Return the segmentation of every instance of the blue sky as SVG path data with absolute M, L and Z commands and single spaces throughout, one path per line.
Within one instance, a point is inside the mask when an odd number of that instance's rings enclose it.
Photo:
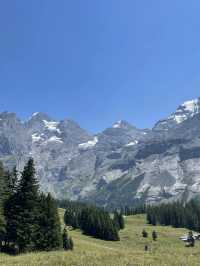
M 109 126 L 117 120 L 124 119 L 141 128 L 150 127 L 158 120 L 170 114 L 178 105 L 184 101 L 200 96 L 200 19 L 199 15 L 200 5 L 200 0 L 170 0 L 164 1 L 156 0 L 30 0 L 1 0 L 0 6 L 0 111 L 6 110 L 15 112 L 23 119 L 29 117 L 32 112 L 40 111 L 49 113 L 53 117 L 57 119 L 70 118 L 76 121 L 84 128 L 92 132 L 97 132 Z

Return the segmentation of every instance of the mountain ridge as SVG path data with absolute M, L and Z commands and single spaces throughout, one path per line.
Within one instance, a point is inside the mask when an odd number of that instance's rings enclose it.
M 27 121 L 20 120 L 15 113 L 4 112 L 0 113 L 0 159 L 9 169 L 16 164 L 18 169 L 21 169 L 29 157 L 33 157 L 35 161 L 38 175 L 42 190 L 51 192 L 56 198 L 68 198 L 75 200 L 91 201 L 101 206 L 110 207 L 115 207 L 116 205 L 135 204 L 139 202 L 154 202 L 179 199 L 185 196 L 185 200 L 200 194 L 200 158 L 200 98 L 185 102 L 179 106 L 175 112 L 165 119 L 158 121 L 152 129 L 139 129 L 124 120 L 120 120 L 98 134 L 90 134 L 71 119 L 66 119 L 58 121 L 43 113 L 38 112 L 33 114 Z

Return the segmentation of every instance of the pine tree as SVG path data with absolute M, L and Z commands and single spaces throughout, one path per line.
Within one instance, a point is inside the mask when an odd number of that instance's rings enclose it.
M 0 205 L 0 251 L 2 247 L 2 242 L 5 238 L 6 230 L 6 223 L 4 215 L 4 212 L 3 207 L 1 202 Z
M 4 171 L 3 180 L 4 183 L 3 187 L 3 191 L 4 205 L 7 200 L 8 200 L 12 193 L 11 188 L 11 173 L 8 171 Z
M 19 212 L 18 199 L 16 195 L 17 194 L 14 194 L 10 196 L 10 197 L 6 202 L 4 209 L 6 222 L 6 242 L 9 247 L 9 243 L 12 243 L 14 247 L 17 241 L 17 227 L 19 220 L 18 214 Z
M 35 250 L 35 244 L 37 240 L 37 233 L 39 229 L 39 223 L 38 219 L 39 215 L 39 201 L 38 182 L 35 176 L 35 171 L 33 159 L 29 159 L 28 163 L 26 164 L 22 173 L 21 179 L 20 181 L 18 190 L 15 197 L 16 201 L 16 218 L 17 216 L 16 223 L 16 241 L 18 245 L 21 252 L 28 250 Z
M 11 242 L 14 247 L 16 242 L 17 236 L 17 229 L 16 229 L 18 222 L 18 218 L 17 213 L 18 213 L 17 194 L 16 196 L 18 185 L 18 173 L 16 167 L 14 167 L 12 172 L 7 172 L 5 176 L 6 176 L 7 181 L 8 185 L 9 197 L 7 197 L 7 199 L 5 203 L 4 210 L 6 222 L 6 237 L 5 241 L 8 249 L 12 250 L 9 248 Z M 12 252 L 15 252 L 15 249 L 13 248 Z
M 52 250 L 59 249 L 61 245 L 61 229 L 57 206 L 55 201 L 51 196 L 49 193 L 46 197 L 43 193 L 42 195 L 41 193 L 39 203 L 40 208 L 39 223 L 39 229 L 37 233 L 36 244 L 36 248 L 39 250 Z
M 152 238 L 155 242 L 156 241 L 158 236 L 157 237 L 157 233 L 158 232 L 154 231 L 152 233 Z
M 124 218 L 121 212 L 118 216 L 119 221 L 119 225 L 121 230 L 125 228 L 125 223 Z
M 6 232 L 6 223 L 4 213 L 5 196 L 5 188 L 6 190 L 5 184 L 4 171 L 2 163 L 0 163 L 0 250 L 2 246 L 2 241 L 4 240 Z
M 143 229 L 142 234 L 143 237 L 146 238 L 148 237 L 148 234 L 145 229 Z
M 116 212 L 115 210 L 113 220 L 115 226 L 118 231 L 122 229 L 124 229 L 125 225 L 124 218 L 121 211 L 119 214 L 117 210 Z
M 119 215 L 117 211 L 115 211 L 114 214 L 113 221 L 115 226 L 117 230 L 120 230 Z
M 12 195 L 13 194 L 17 192 L 18 182 L 18 172 L 16 166 L 15 166 L 10 174 L 9 188 Z

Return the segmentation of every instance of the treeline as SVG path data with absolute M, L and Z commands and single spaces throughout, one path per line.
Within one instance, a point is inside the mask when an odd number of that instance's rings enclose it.
M 2 164 L 0 164 L 0 250 L 5 252 L 14 253 L 41 250 L 52 250 L 59 249 L 62 244 L 62 239 L 60 223 L 57 206 L 55 201 L 50 194 L 46 195 L 39 192 L 39 187 L 38 182 L 35 176 L 35 171 L 33 159 L 30 159 L 25 166 L 23 171 L 19 176 L 15 167 L 12 172 L 5 171 Z
M 143 214 L 146 213 L 146 205 L 144 204 L 140 204 L 142 205 L 138 205 L 133 207 L 128 206 L 122 207 L 121 206 L 120 211 L 123 215 L 127 216 L 139 214 Z
M 191 200 L 191 201 L 183 205 L 183 204 L 179 202 L 169 203 L 151 206 L 148 206 L 146 211 L 147 213 L 147 220 L 149 224 L 156 225 L 158 224 L 167 226 L 170 225 L 174 227 L 184 227 L 189 229 L 192 230 L 200 232 L 200 206 L 199 202 L 195 200 Z
M 122 213 L 115 212 L 113 219 L 109 216 L 111 215 L 103 209 L 96 207 L 87 205 L 83 203 L 69 202 L 65 203 L 65 207 L 66 209 L 64 219 L 66 225 L 71 226 L 75 229 L 79 228 L 81 230 L 86 234 L 97 238 L 105 240 L 118 241 L 120 240 L 118 232 L 119 230 L 124 228 L 124 221 Z

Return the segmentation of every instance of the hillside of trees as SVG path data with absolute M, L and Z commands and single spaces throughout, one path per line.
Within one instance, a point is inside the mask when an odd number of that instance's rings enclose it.
M 45 194 L 39 192 L 39 187 L 38 182 L 35 176 L 35 171 L 33 159 L 30 159 L 25 166 L 23 172 L 19 175 L 15 167 L 11 172 L 4 170 L 3 166 L 0 162 L 0 250 L 4 252 L 13 253 L 17 253 L 40 250 L 46 250 L 46 251 L 58 249 L 62 246 L 62 240 L 60 222 L 58 214 L 57 205 L 55 201 L 50 194 L 45 195 Z
M 199 201 L 193 199 L 187 203 L 183 204 L 180 202 L 168 203 L 157 205 L 152 206 L 148 206 L 146 211 L 147 215 L 147 220 L 149 224 L 156 225 L 166 225 L 166 226 L 170 225 L 177 228 L 183 227 L 192 230 L 196 230 L 194 231 L 200 232 L 200 206 Z
M 116 241 L 120 240 L 118 232 L 119 230 L 124 228 L 124 219 L 122 214 L 116 211 L 112 220 L 109 213 L 103 209 L 97 207 L 91 206 L 81 203 L 66 201 L 65 206 L 66 209 L 64 219 L 66 225 L 71 226 L 75 229 L 79 228 L 85 234 L 101 239 L 105 240 Z

